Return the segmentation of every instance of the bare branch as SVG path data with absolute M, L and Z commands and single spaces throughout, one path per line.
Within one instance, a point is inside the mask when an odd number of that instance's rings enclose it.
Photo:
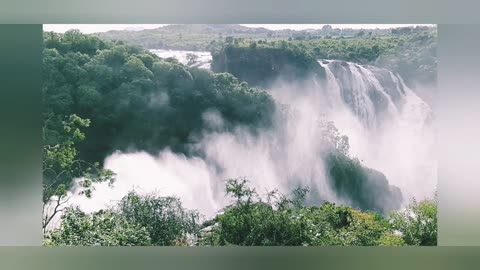
M 54 206 L 53 212 L 49 217 L 47 212 L 45 212 L 45 214 L 44 221 L 42 226 L 45 233 L 46 228 L 48 225 L 57 214 L 64 211 L 65 209 L 66 208 L 62 208 L 60 209 L 61 206 L 67 203 L 70 199 L 70 197 L 69 196 L 66 200 L 62 201 L 63 195 L 57 197 L 55 208 Z

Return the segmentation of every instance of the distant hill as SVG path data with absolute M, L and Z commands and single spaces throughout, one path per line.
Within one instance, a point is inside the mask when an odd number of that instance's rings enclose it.
M 232 36 L 249 39 L 264 39 L 274 36 L 275 31 L 264 28 L 252 28 L 244 26 L 232 24 L 198 24 L 180 25 L 168 25 L 154 29 L 147 29 L 139 31 L 118 30 L 114 30 L 102 33 L 94 34 L 99 37 L 114 40 L 118 40 L 148 49 L 169 49 L 184 50 L 203 51 L 207 50 L 210 43 L 215 40 L 224 40 L 225 37 Z
M 118 40 L 148 49 L 166 49 L 185 50 L 204 51 L 209 50 L 209 46 L 212 41 L 224 41 L 225 38 L 231 36 L 237 38 L 255 41 L 260 40 L 274 41 L 279 40 L 312 40 L 327 37 L 350 37 L 395 35 L 411 34 L 416 32 L 428 30 L 433 27 L 420 26 L 414 27 L 405 27 L 393 29 L 346 29 L 334 28 L 328 25 L 318 29 L 292 30 L 287 29 L 281 30 L 271 30 L 261 27 L 253 28 L 235 24 L 172 24 L 153 29 L 146 29 L 142 30 L 138 29 L 115 30 L 94 34 L 99 37 L 114 40 Z
M 145 28 L 141 26 L 130 26 L 132 27 L 128 27 L 123 30 L 124 31 L 140 31 L 145 30 Z

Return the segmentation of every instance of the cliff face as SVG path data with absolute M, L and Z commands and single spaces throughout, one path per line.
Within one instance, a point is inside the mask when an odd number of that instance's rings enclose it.
M 212 54 L 212 70 L 215 72 L 228 72 L 243 81 L 255 86 L 266 87 L 271 83 L 277 79 L 281 79 L 290 81 L 301 80 L 309 76 L 314 76 L 318 78 L 325 78 L 325 70 L 317 61 L 313 56 L 301 50 L 288 48 L 240 47 L 227 45 L 218 52 Z

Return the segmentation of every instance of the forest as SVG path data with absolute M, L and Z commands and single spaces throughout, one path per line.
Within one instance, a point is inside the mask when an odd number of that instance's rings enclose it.
M 163 49 L 205 51 L 217 51 L 226 44 L 231 43 L 238 45 L 248 46 L 252 43 L 263 46 L 299 46 L 302 50 L 310 53 L 317 58 L 326 59 L 335 59 L 374 65 L 387 68 L 400 74 L 409 85 L 420 84 L 435 85 L 437 63 L 436 52 L 437 36 L 436 27 L 419 26 L 388 29 L 341 29 L 326 25 L 321 29 L 311 30 L 279 30 L 275 31 L 262 28 L 251 28 L 239 25 L 169 25 L 156 29 L 135 32 L 129 31 L 112 31 L 96 34 L 103 39 L 124 41 L 129 44 L 148 49 Z
M 216 37 L 202 42 L 213 53 L 212 71 L 187 66 L 172 58 L 161 58 L 127 38 L 123 41 L 86 34 L 74 29 L 64 33 L 44 32 L 43 79 L 43 217 L 44 245 L 160 246 L 224 246 L 229 245 L 252 246 L 321 246 L 342 245 L 374 246 L 437 245 L 437 199 L 435 194 L 425 200 L 409 202 L 405 208 L 399 208 L 403 199 L 400 189 L 390 184 L 384 174 L 363 164 L 349 153 L 349 138 L 338 131 L 333 122 L 325 121 L 318 126 L 323 146 L 317 158 L 325 163 L 331 186 L 337 196 L 348 198 L 350 205 L 340 205 L 318 198 L 317 190 L 308 186 L 299 186 L 286 193 L 275 190 L 260 191 L 250 185 L 250 180 L 239 175 L 224 181 L 223 193 L 231 202 L 213 217 L 207 217 L 197 209 L 187 209 L 180 198 L 155 193 L 141 194 L 133 190 L 108 208 L 88 213 L 68 203 L 73 191 L 88 198 L 94 195 L 97 183 L 116 184 L 116 173 L 103 167 L 105 158 L 117 151 L 144 151 L 153 155 L 166 148 L 189 157 L 201 157 L 205 154 L 196 147 L 205 133 L 234 132 L 240 126 L 254 136 L 279 126 L 279 122 L 295 121 L 292 111 L 276 101 L 266 89 L 268 82 L 280 76 L 298 80 L 313 73 L 324 78 L 325 70 L 316 62 L 318 58 L 339 59 L 368 64 L 378 64 L 400 72 L 407 82 L 434 83 L 436 74 L 435 42 L 436 34 L 428 29 L 371 37 L 371 33 L 357 33 L 351 38 L 312 37 L 302 38 L 295 34 L 265 32 L 266 38 L 252 40 L 250 31 L 232 38 L 226 34 L 211 33 Z M 213 110 L 221 116 L 223 125 L 212 125 L 203 118 L 204 113 Z M 275 72 L 259 73 L 265 61 L 278 67 Z M 237 63 L 224 60 L 233 58 L 246 59 Z M 185 36 L 177 36 L 177 40 L 185 40 Z M 56 219 L 59 225 L 52 226 Z M 256 66 L 259 71 L 249 69 Z

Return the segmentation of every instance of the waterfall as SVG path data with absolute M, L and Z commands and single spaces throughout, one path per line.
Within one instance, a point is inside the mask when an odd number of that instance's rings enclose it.
M 336 99 L 341 99 L 346 106 L 369 128 L 375 128 L 385 118 L 389 118 L 398 116 L 404 105 L 408 94 L 416 95 L 405 86 L 401 78 L 388 70 L 376 67 L 335 60 L 320 60 L 319 63 L 326 69 L 328 89 L 335 89 L 327 92 L 331 95 L 337 95 Z
M 288 192 L 298 185 L 307 185 L 318 191 L 322 199 L 340 204 L 349 204 L 348 198 L 338 198 L 328 183 L 324 165 L 317 154 L 322 145 L 316 122 L 322 116 L 334 122 L 340 133 L 348 136 L 350 145 L 350 156 L 357 158 L 363 165 L 384 173 L 390 184 L 400 188 L 406 203 L 413 197 L 419 200 L 432 195 L 437 183 L 437 167 L 435 151 L 435 131 L 432 119 L 433 114 L 428 105 L 403 83 L 402 78 L 387 69 L 335 60 L 319 60 L 319 64 L 325 68 L 326 80 L 315 80 L 299 85 L 292 82 L 279 81 L 267 90 L 278 104 L 288 105 L 295 113 L 292 121 L 282 121 L 273 129 L 254 134 L 240 126 L 231 132 L 216 132 L 203 134 L 201 140 L 196 146 L 198 151 L 203 153 L 203 157 L 189 157 L 163 148 L 156 157 L 143 153 L 115 153 L 105 159 L 105 167 L 118 172 L 117 181 L 113 190 L 105 184 L 96 185 L 96 191 L 90 200 L 80 196 L 73 196 L 71 203 L 81 205 L 83 210 L 90 212 L 101 209 L 122 198 L 129 191 L 133 189 L 146 192 L 159 191 L 161 195 L 178 196 L 187 208 L 197 209 L 207 216 L 211 216 L 230 201 L 224 193 L 224 181 L 229 178 L 244 177 L 250 180 L 252 185 L 260 191 L 277 189 L 282 192 Z M 156 51 L 163 57 L 175 57 L 181 62 L 188 61 L 186 53 L 173 51 L 166 53 Z M 208 63 L 212 60 L 210 54 L 195 58 L 202 63 Z M 216 117 L 204 117 L 206 121 L 223 117 L 217 112 L 204 112 L 212 114 Z M 381 197 L 373 191 L 371 197 Z M 210 65 L 199 65 L 208 69 Z
M 366 165 L 384 172 L 392 185 L 399 186 L 408 198 L 414 197 L 418 199 L 432 194 L 437 181 L 435 146 L 436 133 L 433 119 L 434 114 L 429 105 L 425 102 L 411 89 L 406 86 L 400 76 L 388 70 L 368 65 L 363 65 L 337 60 L 318 60 L 326 71 L 326 82 L 322 89 L 316 89 L 325 93 L 324 97 L 330 105 L 329 117 L 333 119 L 339 129 L 350 138 L 352 155 L 358 157 Z
M 176 59 L 181 63 L 190 67 L 195 67 L 205 69 L 210 69 L 212 58 L 211 53 L 207 51 L 184 51 L 170 50 L 152 49 L 151 52 L 162 58 L 167 58 L 172 57 Z

